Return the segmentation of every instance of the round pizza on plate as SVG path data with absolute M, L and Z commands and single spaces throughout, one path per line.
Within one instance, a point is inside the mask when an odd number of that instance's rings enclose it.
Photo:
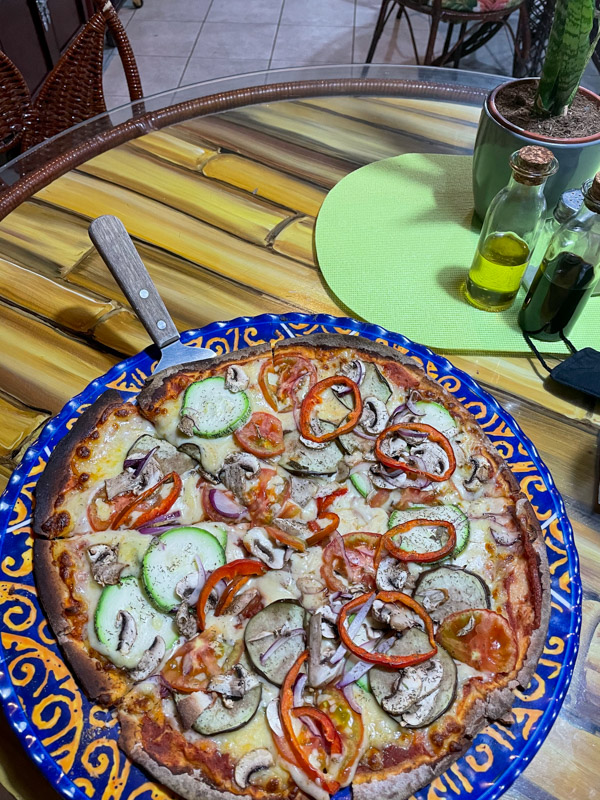
M 159 781 L 185 798 L 249 797 L 264 800 L 307 796 L 320 800 L 351 784 L 355 799 L 406 798 L 454 762 L 488 721 L 505 718 L 517 689 L 528 684 L 541 654 L 549 618 L 549 578 L 543 537 L 534 513 L 508 468 L 470 414 L 414 361 L 387 347 L 358 337 L 320 334 L 254 347 L 160 372 L 143 388 L 134 405 L 110 389 L 85 411 L 52 454 L 36 489 L 34 565 L 39 595 L 57 639 L 88 697 L 118 713 L 121 749 Z

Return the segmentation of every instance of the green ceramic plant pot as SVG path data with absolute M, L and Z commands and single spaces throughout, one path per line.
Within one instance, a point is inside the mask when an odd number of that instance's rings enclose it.
M 473 187 L 475 210 L 482 220 L 491 201 L 508 182 L 510 176 L 509 157 L 511 153 L 527 145 L 542 145 L 550 148 L 560 163 L 558 172 L 547 181 L 545 192 L 548 208 L 550 213 L 564 190 L 580 187 L 584 180 L 593 176 L 600 168 L 600 133 L 592 136 L 569 139 L 550 138 L 524 130 L 507 121 L 500 113 L 496 105 L 497 93 L 511 81 L 497 87 L 489 94 L 484 103 L 481 115 L 475 145 L 473 163 Z M 600 104 L 600 97 L 587 89 L 580 88 L 579 92 Z M 519 83 L 527 83 L 538 79 L 520 79 Z

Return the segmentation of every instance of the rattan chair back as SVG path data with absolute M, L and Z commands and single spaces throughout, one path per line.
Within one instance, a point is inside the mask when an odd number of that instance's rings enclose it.
M 102 82 L 105 31 L 108 26 L 116 45 L 124 68 L 131 100 L 140 100 L 143 95 L 139 74 L 131 46 L 117 13 L 111 3 L 107 0 L 99 11 L 92 16 L 73 41 L 44 82 L 32 105 L 22 144 L 24 150 L 78 123 L 106 111 Z
M 29 90 L 19 70 L 8 57 L 0 50 L 0 153 L 6 152 L 19 144 L 25 130 L 25 117 L 31 101 Z

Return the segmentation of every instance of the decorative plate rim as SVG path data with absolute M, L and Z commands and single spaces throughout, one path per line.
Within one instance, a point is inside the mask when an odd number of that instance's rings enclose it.
M 567 550 L 573 569 L 571 580 L 572 599 L 569 632 L 565 637 L 564 666 L 551 699 L 537 721 L 535 729 L 498 781 L 488 785 L 479 796 L 480 800 L 496 800 L 513 784 L 545 740 L 561 708 L 572 678 L 578 651 L 582 616 L 582 589 L 579 557 L 563 499 L 537 449 L 518 423 L 487 390 L 482 387 L 467 373 L 456 367 L 446 358 L 398 333 L 391 332 L 378 325 L 349 318 L 323 314 L 298 313 L 266 314 L 210 323 L 198 329 L 193 329 L 180 333 L 183 342 L 227 328 L 247 328 L 255 324 L 273 323 L 282 327 L 291 338 L 302 338 L 302 334 L 296 336 L 285 323 L 337 326 L 350 328 L 357 335 L 366 335 L 369 339 L 387 338 L 410 350 L 410 354 L 429 360 L 447 374 L 458 377 L 468 389 L 483 400 L 504 421 L 509 418 L 511 428 L 527 449 L 549 491 L 561 522 Z M 7 719 L 24 749 L 53 787 L 66 798 L 87 800 L 87 796 L 62 769 L 42 744 L 21 705 L 7 671 L 4 647 L 0 641 L 0 701 Z M 3 517 L 12 508 L 20 490 L 22 480 L 42 448 L 48 450 L 56 431 L 82 403 L 92 401 L 103 391 L 106 383 L 117 378 L 129 363 L 145 355 L 153 359 L 157 353 L 153 345 L 117 363 L 67 402 L 60 411 L 46 422 L 35 442 L 29 446 L 18 467 L 14 470 L 0 499 L 0 537 L 6 534 Z M 336 797 L 340 800 L 343 794 L 348 797 L 348 790 L 341 790 Z

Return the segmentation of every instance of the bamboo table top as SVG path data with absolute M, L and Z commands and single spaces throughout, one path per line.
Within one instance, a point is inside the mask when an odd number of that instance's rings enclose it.
M 323 284 L 314 256 L 313 234 L 316 215 L 329 189 L 347 173 L 366 163 L 406 152 L 468 153 L 472 151 L 483 93 L 500 79 L 457 71 L 389 68 L 383 77 L 420 79 L 422 90 L 357 93 L 320 91 L 280 101 L 246 103 L 208 115 L 182 110 L 178 121 L 163 127 L 160 116 L 124 141 L 59 176 L 35 183 L 36 193 L 18 204 L 0 223 L 0 488 L 44 424 L 65 402 L 118 361 L 151 343 L 87 236 L 89 219 L 109 212 L 122 218 L 179 329 L 196 328 L 212 321 L 271 312 L 302 311 L 347 315 Z M 579 659 L 565 704 L 546 742 L 505 797 L 511 800 L 592 800 L 600 797 L 600 518 L 592 509 L 600 407 L 564 390 L 550 389 L 533 358 L 465 354 L 458 351 L 447 356 L 491 392 L 515 418 L 539 450 L 565 500 L 579 550 L 584 591 L 584 618 Z M 0 717 L 0 782 L 22 800 L 58 797 L 29 761 L 4 719 Z M 461 95 L 433 85 L 432 81 L 473 87 Z M 98 122 L 81 127 L 74 145 L 98 131 Z M 430 800 L 450 798 L 453 792 L 430 789 Z M 190 89 L 172 98 L 174 103 L 194 95 Z M 223 81 L 213 92 L 234 85 Z M 199 94 L 209 95 L 208 87 L 198 87 Z

